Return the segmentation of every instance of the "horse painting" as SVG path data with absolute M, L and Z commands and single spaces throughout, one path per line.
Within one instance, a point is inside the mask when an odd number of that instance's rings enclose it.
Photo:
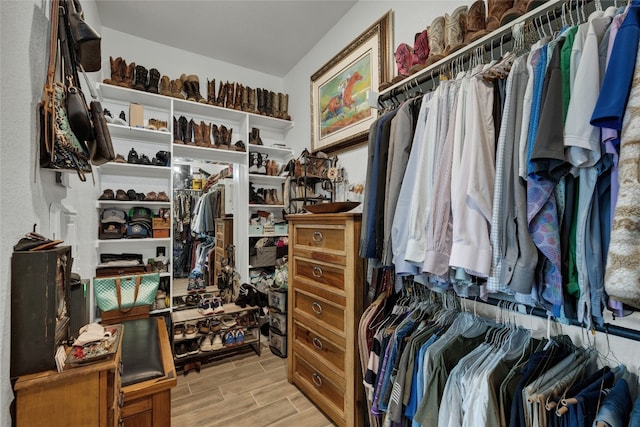
M 322 111 L 322 119 L 325 120 L 332 117 L 337 117 L 344 113 L 344 108 L 351 108 L 356 101 L 352 97 L 355 84 L 364 78 L 358 71 L 355 71 L 348 79 L 340 85 L 341 93 L 338 94 L 332 97 Z

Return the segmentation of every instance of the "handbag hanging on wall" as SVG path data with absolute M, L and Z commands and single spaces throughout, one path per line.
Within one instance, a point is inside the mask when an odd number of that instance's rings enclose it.
M 100 70 L 101 66 L 101 37 L 85 20 L 79 0 L 64 0 L 66 4 L 65 10 L 67 11 L 67 20 L 74 52 L 77 59 L 77 63 L 83 67 L 88 72 L 95 72 Z
M 97 304 L 101 311 L 106 311 L 119 310 L 124 313 L 130 311 L 133 307 L 140 306 L 151 305 L 155 300 L 160 281 L 159 273 L 153 273 L 149 274 L 142 274 L 127 276 L 114 277 L 94 278 L 93 286 Z

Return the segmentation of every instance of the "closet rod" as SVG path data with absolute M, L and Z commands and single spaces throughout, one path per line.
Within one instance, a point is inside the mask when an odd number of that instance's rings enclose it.
M 484 51 L 489 52 L 512 40 L 512 27 L 517 24 L 529 21 L 533 18 L 539 19 L 540 26 L 562 18 L 563 5 L 566 4 L 565 11 L 566 12 L 587 6 L 597 0 L 551 0 L 546 3 L 512 21 L 450 55 L 397 83 L 387 88 L 378 95 L 378 106 L 383 108 L 384 102 L 396 97 L 437 78 L 440 71 L 461 58 L 463 63 L 468 62 L 478 48 Z M 436 84 L 432 84 L 433 89 Z
M 640 331 L 610 324 L 611 323 L 606 323 L 602 326 L 597 325 L 594 323 L 592 328 L 597 331 L 606 333 L 635 341 L 640 341 Z M 532 308 L 527 306 L 527 314 L 546 319 L 548 317 L 546 310 L 536 307 Z M 480 302 L 494 306 L 504 303 L 505 300 L 498 299 L 490 296 L 487 301 L 479 299 L 475 299 L 475 301 Z M 568 319 L 571 326 L 583 327 L 585 326 L 575 320 Z M 558 323 L 565 324 L 560 322 Z

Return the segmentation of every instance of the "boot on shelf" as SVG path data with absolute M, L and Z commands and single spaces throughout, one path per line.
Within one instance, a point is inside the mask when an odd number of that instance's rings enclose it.
M 191 86 L 192 95 L 193 99 L 188 99 L 190 100 L 202 103 L 206 103 L 206 101 L 202 96 L 200 93 L 200 88 L 199 79 L 197 75 L 188 75 L 187 80 Z
M 170 86 L 171 82 L 169 77 L 165 75 L 161 77 L 160 82 L 160 94 L 166 96 L 171 96 L 171 91 Z
M 121 73 L 122 72 L 121 67 L 123 60 L 121 57 L 114 58 L 110 56 L 109 59 L 110 61 L 111 77 L 103 80 L 103 83 L 107 84 L 116 85 L 121 85 L 123 77 Z
M 272 198 L 275 205 L 282 205 L 283 203 L 278 197 L 278 193 L 277 189 L 273 189 L 272 192 Z
M 219 128 L 219 146 L 216 148 L 225 149 L 229 149 L 228 143 L 227 142 L 228 134 L 228 130 L 225 125 L 221 125 Z
M 426 29 L 421 32 L 416 34 L 414 38 L 414 45 L 412 50 L 414 58 L 415 65 L 411 66 L 408 71 L 410 75 L 415 73 L 426 67 L 426 63 L 429 54 L 429 50 L 428 33 Z
M 179 121 L 174 116 L 173 119 L 173 138 L 174 138 L 173 142 L 177 144 L 183 144 L 184 140 L 182 128 Z M 185 117 L 180 117 L 181 120 Z
M 202 121 L 201 120 L 200 125 L 202 137 L 202 146 L 207 147 L 212 147 L 211 138 L 211 124 L 206 123 Z
M 133 88 L 134 89 L 142 91 L 146 91 L 145 90 L 147 83 L 148 71 L 144 66 L 138 65 L 135 68 L 135 80 Z
M 272 106 L 272 112 L 271 117 L 278 118 L 280 118 L 280 111 L 279 102 L 280 104 L 279 98 L 279 94 L 275 92 L 271 92 Z
M 216 100 L 215 93 L 215 79 L 211 80 L 212 81 L 207 80 L 207 103 L 211 105 L 215 105 Z
M 232 82 L 227 82 L 226 85 L 226 92 L 224 108 L 233 109 L 234 97 L 234 83 Z
M 406 77 L 410 72 L 411 67 L 417 64 L 417 62 L 413 54 L 412 49 L 407 43 L 401 43 L 396 49 L 394 53 L 394 57 L 397 69 L 397 75 L 398 79 Z
M 242 108 L 242 95 L 243 87 L 240 83 L 236 83 L 235 86 L 235 97 L 234 102 L 233 109 L 240 111 Z
M 226 87 L 222 81 L 220 81 L 219 87 L 218 94 L 215 105 L 219 107 L 223 107 L 224 105 L 226 94 Z
M 121 68 L 122 80 L 119 86 L 125 87 L 130 89 L 133 88 L 134 82 L 134 76 L 136 67 L 136 63 L 132 62 L 127 65 L 123 59 Z
M 445 37 L 446 41 L 445 52 L 445 56 L 460 49 L 464 46 L 463 44 L 465 32 L 467 11 L 467 6 L 460 6 L 453 11 L 451 15 L 445 14 Z
M 540 0 L 515 0 L 509 3 L 513 3 L 513 7 L 511 7 L 502 14 L 500 18 L 500 26 L 505 25 L 510 22 L 516 19 L 526 13 L 542 5 L 546 1 Z
M 174 79 L 176 80 L 171 80 L 170 85 L 170 96 L 179 99 L 184 99 L 184 96 L 182 92 L 183 84 L 182 80 L 178 79 Z
M 484 0 L 476 0 L 470 7 L 466 16 L 466 30 L 464 38 L 464 44 L 470 43 L 488 34 L 489 32 L 486 28 L 486 9 Z
M 259 114 L 263 114 L 264 110 L 264 103 L 263 105 L 264 99 L 262 94 L 262 90 L 261 88 L 257 88 L 257 96 L 256 94 L 257 100 L 257 108 L 256 113 Z
M 231 128 L 229 128 L 227 132 L 226 138 L 226 142 L 225 142 L 228 148 L 228 149 L 233 150 L 235 151 L 235 147 L 232 143 L 232 137 L 233 129 Z
M 242 90 L 241 99 L 241 109 L 244 113 L 249 111 L 249 91 L 251 90 L 248 86 L 244 86 Z
M 220 131 L 217 125 L 213 124 L 211 126 L 211 131 L 213 142 L 213 147 L 215 148 L 219 148 L 220 146 Z
M 192 126 L 193 132 L 194 144 L 197 146 L 204 146 L 203 141 L 202 129 L 201 125 L 192 120 L 190 122 L 191 128 Z
M 263 89 L 263 97 L 265 97 L 265 100 L 263 101 L 265 110 L 264 113 L 265 116 L 271 116 L 272 112 L 273 105 L 272 104 L 271 91 L 266 91 L 268 90 Z
M 282 119 L 290 121 L 291 117 L 288 113 L 288 103 L 289 95 L 287 94 L 282 94 L 280 97 L 280 111 L 281 117 Z
M 256 90 L 249 87 L 247 88 L 248 94 L 248 109 L 247 111 L 251 113 L 256 113 Z
M 249 185 L 249 200 L 250 204 L 265 204 L 265 202 L 264 197 L 260 196 L 256 190 L 252 182 Z
M 500 27 L 502 17 L 508 10 L 512 8 L 513 4 L 513 0 L 488 0 L 488 15 L 486 20 L 486 24 L 487 30 L 492 31 Z
M 258 145 L 263 145 L 263 143 L 260 136 L 260 130 L 257 128 L 253 127 L 251 130 L 251 136 L 250 134 L 249 144 Z
M 269 189 L 261 189 L 262 191 L 265 202 L 268 205 L 273 205 L 275 204 L 272 196 L 272 191 Z
M 444 58 L 445 40 L 445 18 L 442 16 L 438 16 L 432 21 L 431 26 L 427 28 L 428 34 L 430 53 L 426 65 L 430 65 Z
M 160 73 L 157 69 L 153 68 L 149 70 L 149 79 L 147 84 L 145 88 L 146 91 L 150 93 L 158 94 L 158 88 L 160 77 Z
M 184 133 L 184 143 L 187 145 L 193 145 L 193 139 L 194 123 L 193 119 L 187 122 L 185 118 L 186 126 Z

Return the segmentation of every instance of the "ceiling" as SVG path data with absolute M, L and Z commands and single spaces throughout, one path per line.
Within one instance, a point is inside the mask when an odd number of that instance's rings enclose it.
M 208 1 L 176 0 L 96 0 L 102 26 L 163 44 L 279 77 L 285 76 L 328 31 L 356 4 L 358 0 L 311 0 L 283 1 L 212 0 Z

